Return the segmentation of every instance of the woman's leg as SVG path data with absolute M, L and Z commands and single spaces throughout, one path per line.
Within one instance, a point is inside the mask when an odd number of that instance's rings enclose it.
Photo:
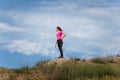
M 62 48 L 63 42 L 62 40 L 58 40 L 57 43 L 58 43 L 58 47 L 60 52 L 60 57 L 63 57 L 63 52 Z

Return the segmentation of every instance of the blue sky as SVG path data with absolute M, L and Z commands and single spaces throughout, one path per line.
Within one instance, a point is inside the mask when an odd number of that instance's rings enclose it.
M 64 46 L 63 46 L 65 58 L 66 57 L 75 58 L 73 57 L 82 58 L 90 58 L 102 56 L 103 57 L 107 56 L 112 55 L 120 54 L 120 4 L 120 0 L 0 0 L 0 66 L 2 67 L 13 68 L 19 68 L 19 67 L 28 65 L 31 66 L 35 64 L 35 63 L 39 61 L 44 60 L 54 59 L 59 56 L 58 49 L 54 48 L 55 38 L 56 33 L 55 30 L 56 26 L 61 26 L 66 34 L 67 34 L 67 36 L 64 40 Z

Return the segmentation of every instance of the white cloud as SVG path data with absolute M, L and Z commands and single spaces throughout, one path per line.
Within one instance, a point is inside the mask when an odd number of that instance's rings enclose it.
M 119 33 L 118 31 L 119 29 L 119 27 L 115 28 L 116 24 L 118 25 L 116 26 L 120 26 L 119 22 L 120 20 L 120 18 L 118 18 L 120 11 L 117 7 L 117 9 L 112 7 L 105 7 L 99 8 L 101 7 L 90 8 L 86 7 L 80 8 L 79 5 L 75 6 L 74 3 L 71 7 L 70 5 L 72 4 L 63 3 L 62 3 L 64 6 L 59 6 L 51 9 L 53 13 L 49 13 L 50 9 L 49 7 L 46 7 L 46 12 L 42 11 L 39 11 L 37 7 L 37 9 L 38 11 L 35 10 L 35 12 L 31 11 L 25 12 L 21 12 L 13 11 L 8 13 L 8 16 L 18 25 L 22 25 L 22 28 L 26 28 L 30 30 L 31 31 L 29 35 L 28 34 L 30 40 L 33 40 L 33 42 L 23 41 L 14 41 L 11 43 L 4 46 L 4 48 L 8 49 L 12 52 L 16 51 L 17 52 L 28 54 L 30 55 L 36 53 L 44 53 L 48 54 L 49 52 L 48 48 L 49 49 L 52 44 L 53 46 L 53 42 L 50 44 L 49 43 L 51 41 L 54 41 L 55 33 L 55 28 L 58 24 L 59 25 L 64 29 L 67 34 L 65 45 L 67 46 L 66 50 L 67 52 L 72 51 L 76 52 L 81 53 L 81 52 L 89 54 L 96 54 L 97 49 L 99 49 L 99 52 L 104 55 L 106 53 L 110 54 L 115 52 L 118 53 L 119 53 L 119 49 L 117 48 L 120 46 L 115 44 L 119 42 L 119 35 L 117 34 L 117 35 L 114 33 Z M 70 9 L 68 10 L 74 13 L 63 12 L 67 9 Z M 21 30 L 19 29 L 7 29 L 10 31 L 15 30 L 13 31 Z M 38 37 L 37 39 L 40 43 L 36 42 L 36 37 Z M 49 47 L 45 48 L 43 48 L 44 45 L 44 47 L 48 46 L 47 44 L 49 44 L 49 46 Z M 113 35 L 116 35 L 117 37 L 115 39 Z M 60 11 L 58 13 L 58 7 L 59 7 Z M 65 9 L 62 8 L 66 6 Z M 112 35 L 111 32 L 111 31 L 113 31 Z M 112 39 L 113 41 L 110 40 Z M 22 45 L 25 44 L 24 46 Z M 47 11 L 48 9 L 48 13 Z M 117 17 L 116 15 L 117 13 Z M 32 38 L 31 36 L 32 34 Z
M 34 42 L 30 42 L 25 40 L 15 40 L 2 46 L 3 49 L 6 50 L 10 51 L 12 53 L 16 52 L 19 53 L 27 55 L 38 54 L 49 55 L 49 50 L 47 50 L 51 48 L 50 47 L 49 45 L 45 46 L 42 44 Z
M 27 29 L 15 27 L 16 26 L 8 25 L 10 24 L 0 22 L 0 32 L 22 32 L 29 31 Z
M 68 30 L 71 36 L 76 36 L 81 38 L 82 36 L 82 38 L 86 37 L 84 38 L 89 37 L 94 37 L 98 35 L 100 32 L 101 34 L 101 29 L 98 25 L 98 22 L 93 19 L 87 18 L 88 17 L 77 16 L 73 16 L 75 17 L 71 16 L 62 15 L 58 14 L 59 15 L 53 14 L 39 14 L 39 12 L 37 13 L 24 13 L 25 15 L 24 17 L 23 14 L 19 14 L 18 12 L 18 16 L 20 16 L 15 18 L 14 17 L 12 14 L 11 16 L 13 19 L 14 20 L 18 22 L 22 23 L 22 25 L 26 25 L 26 27 L 27 27 L 32 30 L 33 30 L 34 27 L 35 32 L 34 34 L 36 34 L 36 33 L 42 35 L 42 34 L 46 34 L 47 36 L 50 36 L 50 32 L 51 33 L 55 32 L 55 27 L 59 25 L 63 27 L 67 32 Z M 44 32 L 45 30 L 46 32 Z M 45 33 L 49 33 L 47 34 Z
M 111 11 L 107 10 L 107 8 L 84 8 L 83 10 L 82 8 L 80 12 L 83 14 L 91 15 L 99 17 L 100 15 L 100 17 L 104 17 L 105 15 L 105 17 L 110 16 L 112 15 Z
M 119 36 L 112 38 L 112 40 L 116 42 L 120 42 L 120 36 Z

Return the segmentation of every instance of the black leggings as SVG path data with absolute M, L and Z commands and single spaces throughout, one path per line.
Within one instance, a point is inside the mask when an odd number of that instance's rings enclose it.
M 57 39 L 57 43 L 60 53 L 60 57 L 63 57 L 63 50 L 62 49 L 63 43 L 62 39 L 58 40 Z

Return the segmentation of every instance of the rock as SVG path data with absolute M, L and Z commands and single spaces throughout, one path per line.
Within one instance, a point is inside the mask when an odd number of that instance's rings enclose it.
M 59 59 L 55 59 L 48 62 L 47 65 L 53 65 L 51 64 L 62 65 L 60 64 L 65 63 L 69 61 L 74 61 L 72 59 L 66 58 L 57 58 Z

